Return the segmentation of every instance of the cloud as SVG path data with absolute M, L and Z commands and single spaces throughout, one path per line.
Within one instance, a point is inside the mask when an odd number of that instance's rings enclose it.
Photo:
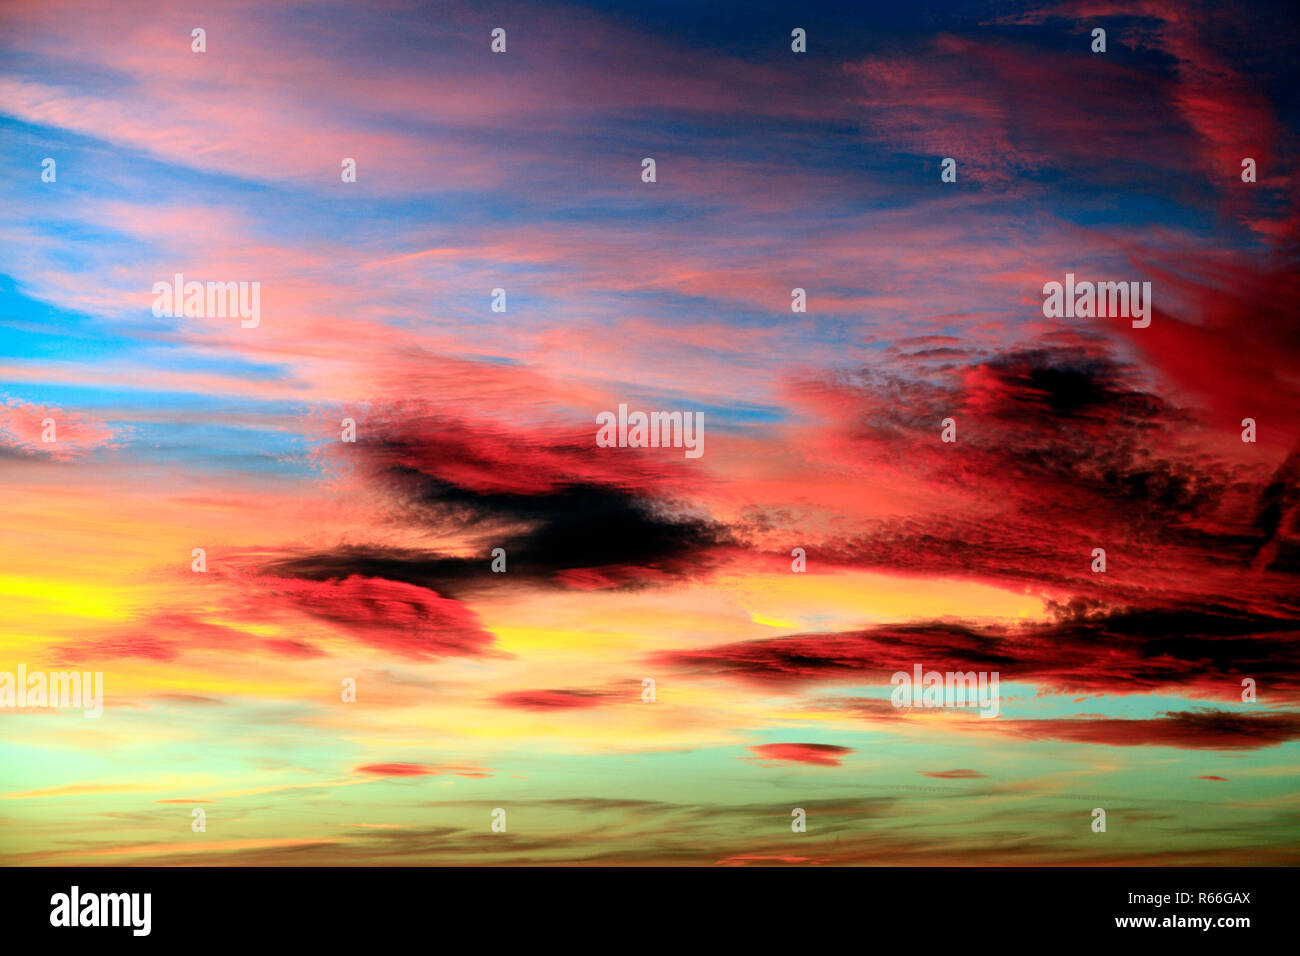
M 1059 693 L 1143 693 L 1174 689 L 1239 701 L 1243 676 L 1263 680 L 1280 699 L 1300 699 L 1300 654 L 1295 639 L 1300 622 L 1240 612 L 1219 606 L 1168 610 L 1065 613 L 1056 621 L 1018 626 L 969 626 L 949 621 L 878 626 L 850 632 L 796 635 L 654 654 L 652 660 L 687 674 L 726 676 L 756 685 L 799 687 L 810 683 L 871 681 L 885 685 L 896 671 L 910 674 L 915 664 L 943 671 L 997 671 L 1002 682 L 1025 681 Z
M 1112 746 L 1163 746 L 1187 749 L 1244 750 L 1275 746 L 1300 738 L 1300 713 L 1290 712 L 1255 715 L 1247 715 L 1218 711 L 1173 712 L 1156 719 L 1097 718 L 1046 719 L 1003 721 L 997 722 L 997 730 L 1016 736 L 1037 739 L 1055 739 Z
M 341 627 L 365 643 L 411 658 L 479 655 L 489 650 L 495 638 L 480 626 L 477 615 L 464 604 L 430 590 L 400 581 L 350 574 L 345 577 L 317 581 L 267 575 L 257 578 L 255 584 L 269 598 Z M 313 656 L 295 642 L 289 650 L 289 656 Z
M 104 423 L 79 412 L 70 412 L 60 408 L 37 405 L 18 399 L 9 398 L 0 404 L 0 457 L 11 458 L 26 456 L 41 457 L 56 461 L 71 461 L 96 448 L 112 447 L 113 431 Z
M 807 743 L 771 743 L 773 744 L 754 745 L 747 748 L 764 761 L 799 763 L 817 766 L 840 766 L 843 756 L 854 752 L 853 749 L 841 746 Z
M 980 772 L 969 769 L 953 769 L 955 770 L 935 771 L 918 771 L 921 775 L 933 778 L 942 779 L 983 779 L 987 776 Z
M 359 766 L 355 768 L 355 772 L 384 777 L 401 777 L 450 774 L 458 776 L 477 778 L 491 776 L 491 772 L 478 767 L 468 766 L 435 766 L 407 763 L 382 763 Z
M 873 55 L 844 65 L 844 71 L 853 85 L 848 96 L 873 115 L 867 135 L 887 148 L 930 157 L 937 182 L 939 157 L 957 157 L 963 179 L 1006 187 L 1021 185 L 1025 177 L 1051 169 L 1064 169 L 1093 181 L 1115 181 L 1120 168 L 1130 189 L 1135 175 L 1142 181 L 1158 175 L 1184 175 L 1191 167 L 1184 155 L 1193 142 L 1180 126 L 1150 112 L 1150 100 L 1169 101 L 1177 95 L 1177 87 L 1168 79 L 1113 57 L 1099 63 L 1082 40 L 1074 51 L 1055 49 L 1046 57 L 1036 45 L 1011 41 L 1004 36 L 943 33 L 906 48 Z M 1184 146 L 1154 153 L 1149 149 L 1152 140 Z M 1135 83 L 1141 83 L 1148 96 L 1139 99 L 1127 94 Z M 1064 95 L 1080 107 L 1076 111 L 1058 108 Z M 1117 161 L 1137 155 L 1144 159 L 1138 168 Z M 1103 111 L 1108 121 L 1100 125 L 1093 117 Z
M 499 695 L 492 699 L 502 706 L 543 712 L 553 710 L 582 709 L 599 706 L 608 701 L 610 695 L 600 691 L 582 690 L 537 690 L 535 691 L 517 691 Z
M 324 652 L 301 640 L 265 639 L 238 626 L 214 623 L 203 616 L 182 610 L 166 610 L 159 608 L 137 620 L 103 627 L 99 635 L 56 646 L 49 651 L 51 662 L 70 665 L 135 658 L 165 663 L 212 650 L 243 654 L 271 653 L 274 657 L 284 659 L 302 659 L 324 656 Z M 195 703 L 207 702 L 206 698 L 189 695 L 164 695 L 164 699 Z M 237 600 L 227 604 L 232 610 L 240 606 Z
M 467 540 L 477 554 L 471 557 L 389 546 L 345 545 L 333 549 L 290 553 L 263 563 L 265 574 L 321 581 L 366 577 L 431 588 L 449 596 L 518 582 L 576 590 L 633 588 L 706 573 L 732 541 L 726 528 L 678 502 L 669 489 L 673 471 L 646 455 L 616 456 L 596 454 L 594 425 L 583 438 L 480 423 L 476 426 L 414 406 L 378 411 L 365 419 L 355 446 L 347 446 L 369 487 L 386 496 L 410 527 Z M 490 551 L 498 547 L 505 549 L 506 573 L 493 573 Z

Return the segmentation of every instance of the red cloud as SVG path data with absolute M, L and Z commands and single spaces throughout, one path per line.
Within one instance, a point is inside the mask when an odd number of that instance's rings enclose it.
M 364 425 L 355 447 L 374 481 L 400 484 L 403 476 L 421 475 L 479 495 L 543 495 L 568 485 L 588 483 L 644 492 L 680 487 L 691 481 L 676 464 L 650 454 L 607 455 L 594 453 L 596 428 L 594 414 L 602 408 L 592 407 L 591 424 L 575 428 L 571 418 L 561 424 L 554 422 L 510 422 L 485 419 L 469 420 L 453 410 L 418 402 L 406 402 L 372 408 L 354 414 Z M 334 455 L 352 454 L 332 445 L 327 450 Z M 591 401 L 609 401 L 592 395 Z
M 451 774 L 464 777 L 479 778 L 492 776 L 491 772 L 478 767 L 436 766 L 406 763 L 381 763 L 356 767 L 356 772 L 381 776 L 400 777 Z
M 1300 650 L 1294 638 L 1296 621 L 1228 612 L 1221 608 L 1191 608 L 1184 610 L 1118 612 L 1110 615 L 1068 614 L 1056 622 L 1015 627 L 995 626 L 976 628 L 948 622 L 885 625 L 852 632 L 798 635 L 657 654 L 651 660 L 690 673 L 723 675 L 758 685 L 795 687 L 814 682 L 869 681 L 886 684 L 895 672 L 910 672 L 918 662 L 927 669 L 999 672 L 1001 681 L 1021 680 L 1060 692 L 1142 693 L 1175 688 L 1223 700 L 1240 700 L 1242 675 L 1266 675 L 1272 692 L 1285 699 L 1300 699 Z M 889 716 L 889 701 L 840 703 L 866 717 Z
M 186 652 L 208 649 L 254 652 L 265 650 L 286 658 L 304 658 L 324 656 L 324 652 L 302 641 L 282 639 L 262 639 L 237 627 L 211 623 L 196 615 L 180 611 L 152 613 L 137 623 L 111 627 L 105 635 L 74 644 L 60 646 L 53 651 L 55 660 L 71 664 L 87 661 L 139 658 L 162 662 L 174 661 Z M 184 635 L 184 640 L 168 639 L 157 635 Z
M 269 593 L 293 607 L 346 628 L 366 643 L 410 657 L 472 656 L 485 652 L 494 643 L 494 637 L 480 627 L 476 614 L 464 604 L 421 587 L 398 581 L 353 575 L 341 580 L 314 581 L 296 578 L 264 577 L 257 580 Z M 303 656 L 300 649 L 294 656 Z
M 500 695 L 494 698 L 495 702 L 504 706 L 537 711 L 596 707 L 607 701 L 608 695 L 598 691 L 574 690 L 538 690 L 513 692 Z
M 764 760 L 799 763 L 820 766 L 841 766 L 841 756 L 855 752 L 850 748 L 840 746 L 806 743 L 775 743 L 751 746 L 748 748 Z
M 1024 720 L 997 722 L 994 729 L 1017 736 L 1029 738 L 1047 738 L 1114 746 L 1164 746 L 1191 749 L 1236 750 L 1273 746 L 1300 738 L 1300 713 L 1290 712 L 1249 716 L 1220 711 L 1175 712 L 1156 719 L 1090 718 L 1074 719 Z
M 388 763 L 384 764 L 374 764 L 361 766 L 356 768 L 357 772 L 386 776 L 416 776 L 437 774 L 439 772 L 436 768 L 422 765 L 405 763 Z

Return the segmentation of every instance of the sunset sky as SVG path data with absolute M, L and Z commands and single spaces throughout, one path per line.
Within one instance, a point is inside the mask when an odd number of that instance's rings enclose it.
M 103 717 L 71 709 L 0 709 L 0 865 L 647 864 L 1300 864 L 1300 358 L 1297 45 L 1288 5 L 1162 2 L 1029 4 L 517 3 L 0 2 L 0 670 L 103 672 Z M 890 675 L 922 669 L 1000 673 L 1000 713 L 892 706 Z M 1043 317 L 1044 283 L 1089 280 L 1152 283 L 1153 319 Z M 629 409 L 704 413 L 704 450 L 596 446 L 597 415 Z M 154 283 L 259 282 L 260 318 L 154 315 Z

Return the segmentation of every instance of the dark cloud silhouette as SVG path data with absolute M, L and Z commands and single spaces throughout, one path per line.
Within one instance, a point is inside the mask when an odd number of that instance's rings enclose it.
M 885 684 L 896 671 L 910 672 L 915 664 L 939 671 L 998 671 L 1002 681 L 1026 681 L 1060 692 L 1139 693 L 1171 688 L 1224 699 L 1240 699 L 1242 677 L 1252 677 L 1280 699 L 1300 700 L 1300 619 L 1270 617 L 1213 606 L 1164 610 L 1126 610 L 1107 614 L 1066 610 L 1055 623 L 976 628 L 951 622 L 885 625 L 849 632 L 798 635 L 656 654 L 652 660 L 685 673 L 724 675 L 755 684 L 797 686 L 815 682 L 872 681 Z

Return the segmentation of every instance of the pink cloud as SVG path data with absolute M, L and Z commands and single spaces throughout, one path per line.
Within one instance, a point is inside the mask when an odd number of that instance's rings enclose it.
M 114 433 L 104 423 L 88 416 L 59 408 L 36 405 L 17 399 L 9 399 L 0 405 L 0 448 L 7 444 L 27 455 L 41 456 L 58 461 L 69 461 L 82 456 L 92 449 L 110 446 Z

